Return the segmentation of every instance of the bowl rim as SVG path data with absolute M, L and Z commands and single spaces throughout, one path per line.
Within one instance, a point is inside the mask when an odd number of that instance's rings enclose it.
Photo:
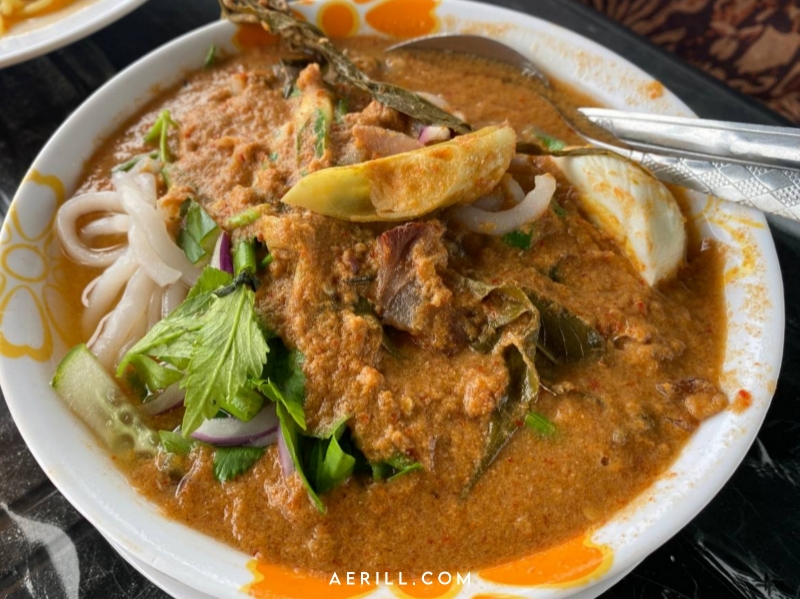
M 206 577 L 201 583 L 196 577 L 198 569 L 168 550 L 148 552 L 141 543 L 148 540 L 115 520 L 119 514 L 114 509 L 99 513 L 91 510 L 98 506 L 85 503 L 87 496 L 99 500 L 93 489 L 76 490 L 70 478 L 77 474 L 73 468 L 59 471 L 52 458 L 32 431 L 29 418 L 22 413 L 15 395 L 18 390 L 16 384 L 9 386 L 11 361 L 3 357 L 0 361 L 0 383 L 5 391 L 10 411 L 31 452 L 62 494 L 95 526 L 112 537 L 130 553 L 145 563 L 163 571 L 177 564 L 187 567 L 169 574 L 194 589 L 199 584 L 215 587 L 217 596 L 237 596 L 229 590 L 232 579 L 223 580 L 213 573 L 205 573 Z M 173 64 L 187 47 L 197 46 L 200 39 L 205 46 L 215 35 L 226 31 L 233 32 L 232 25 L 224 22 L 215 22 L 187 33 L 145 55 L 118 74 L 94 93 L 61 125 L 41 151 L 31 167 L 31 171 L 47 161 L 63 142 L 65 134 L 102 104 L 109 101 L 117 107 L 111 125 L 106 127 L 106 136 L 147 97 L 124 100 L 117 98 L 121 84 L 136 81 L 156 69 L 155 65 L 161 59 L 169 56 Z M 733 473 L 754 440 L 769 405 L 769 398 L 759 404 L 757 413 L 751 410 L 744 430 L 720 462 L 720 467 L 711 473 L 702 490 L 694 489 L 691 501 L 682 501 L 670 511 L 670 524 L 657 530 L 650 528 L 644 538 L 635 544 L 636 552 L 618 552 L 610 569 L 601 577 L 589 585 L 576 590 L 584 590 L 633 566 L 685 526 L 718 492 Z M 505 8 L 464 0 L 443 0 L 440 6 L 450 8 L 453 12 L 488 11 L 499 21 L 521 20 L 523 29 L 532 22 L 558 32 L 556 36 L 590 49 L 603 59 L 613 58 L 639 77 L 650 79 L 645 72 L 609 50 L 578 34 L 536 17 Z M 775 381 L 780 368 L 785 321 L 782 282 L 779 275 L 770 287 L 772 340 L 767 349 Z M 780 274 L 775 248 L 768 227 L 759 242 L 767 267 Z M 671 110 L 691 115 L 688 108 L 667 90 L 665 94 Z M 748 213 L 754 223 L 767 227 L 764 215 Z M 8 212 L 25 195 L 21 185 Z M 133 503 L 147 503 L 137 495 L 132 498 Z M 519 587 L 516 592 L 529 591 L 530 587 Z M 314 8 L 313 4 L 300 7 L 309 10 Z M 7 218 L 3 228 L 4 232 L 9 227 Z M 566 596 L 562 593 L 554 592 L 551 596 Z M 181 69 L 175 66 L 172 73 Z
M 43 55 L 84 38 L 116 21 L 149 0 L 95 0 L 79 8 L 73 13 L 62 15 L 52 22 L 22 33 L 16 34 L 12 32 L 0 37 L 0 68 L 20 63 Z M 71 7 L 67 6 L 58 11 L 69 11 Z

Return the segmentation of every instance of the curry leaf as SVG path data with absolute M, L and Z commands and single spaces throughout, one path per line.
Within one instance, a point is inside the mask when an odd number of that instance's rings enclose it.
M 526 295 L 539 312 L 541 319 L 541 328 L 538 344 L 539 348 L 554 362 L 573 362 L 592 355 L 602 350 L 604 346 L 604 341 L 601 335 L 585 320 L 555 302 L 537 294 L 530 290 L 525 290 Z
M 524 250 L 530 250 L 532 238 L 532 232 L 525 232 L 517 230 L 518 231 L 513 231 L 502 236 L 502 241 L 511 247 Z
M 530 411 L 525 418 L 525 423 L 527 427 L 543 437 L 552 437 L 557 431 L 555 424 L 550 421 L 546 416 L 534 411 Z

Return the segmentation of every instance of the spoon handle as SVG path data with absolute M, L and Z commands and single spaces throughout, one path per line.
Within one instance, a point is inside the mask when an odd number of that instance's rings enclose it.
M 648 169 L 660 180 L 705 193 L 725 200 L 743 204 L 767 213 L 776 214 L 795 221 L 800 221 L 800 171 L 790 169 L 772 168 L 749 164 L 689 159 L 680 157 L 635 151 L 625 153 Z
M 581 108 L 583 114 L 627 145 L 623 148 L 592 140 L 595 144 L 621 154 L 645 166 L 659 179 L 794 220 L 800 221 L 800 129 L 735 123 L 689 118 L 642 114 L 603 109 Z

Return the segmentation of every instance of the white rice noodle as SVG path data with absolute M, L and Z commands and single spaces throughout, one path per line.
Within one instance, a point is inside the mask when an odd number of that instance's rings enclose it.
M 555 178 L 549 174 L 536 176 L 534 189 L 526 195 L 522 202 L 510 209 L 498 212 L 489 212 L 473 206 L 459 206 L 451 209 L 451 216 L 465 228 L 473 232 L 494 235 L 503 235 L 519 229 L 524 225 L 540 217 L 547 209 L 554 193 L 556 188 Z
M 108 268 L 85 288 L 83 296 L 83 302 L 85 309 L 82 318 L 82 328 L 85 335 L 90 334 L 96 327 L 102 316 L 108 312 L 124 287 L 139 267 L 128 248 L 126 249 L 117 261 Z
M 130 248 L 139 266 L 143 270 L 161 287 L 174 283 L 181 279 L 182 275 L 181 271 L 170 267 L 161 259 L 157 251 L 150 245 L 148 237 L 142 225 L 137 220 L 133 220 L 128 233 Z
M 114 263 L 124 251 L 124 246 L 111 249 L 94 249 L 87 246 L 80 240 L 78 232 L 77 221 L 82 216 L 99 212 L 122 212 L 122 207 L 119 195 L 114 192 L 94 192 L 72 198 L 59 209 L 56 219 L 56 230 L 64 250 L 71 259 L 82 265 L 99 268 L 106 267 Z
M 155 208 L 156 200 L 155 179 L 147 173 L 140 173 L 132 176 L 125 176 L 125 173 L 116 173 L 113 178 L 113 182 L 120 193 L 122 206 L 131 218 L 131 230 L 137 229 L 139 224 L 146 237 L 146 241 L 159 259 L 168 267 L 179 272 L 179 276 L 187 285 L 193 285 L 199 275 L 198 269 L 188 260 L 183 252 L 170 237 L 164 222 Z M 145 254 L 146 250 L 143 243 L 133 251 Z M 157 281 L 161 286 L 168 284 Z
M 147 323 L 146 327 L 148 331 L 162 318 L 162 308 L 164 291 L 160 289 L 154 292 L 151 296 L 147 312 Z
M 77 263 L 106 270 L 84 289 L 83 302 L 85 309 L 82 319 L 84 334 L 88 335 L 94 331 L 88 345 L 105 367 L 111 369 L 127 350 L 143 336 L 150 327 L 175 309 L 186 296 L 188 289 L 197 279 L 199 272 L 170 237 L 166 224 L 157 209 L 157 187 L 154 175 L 136 167 L 133 171 L 115 173 L 112 180 L 116 191 L 93 192 L 72 198 L 61 207 L 56 218 L 56 229 L 65 252 Z M 127 243 L 117 247 L 96 249 L 83 243 L 102 235 L 118 235 L 127 234 Z M 96 214 L 100 216 L 79 231 L 78 220 Z
M 130 221 L 128 216 L 120 214 L 113 214 L 96 220 L 83 227 L 81 234 L 84 238 L 91 239 L 103 235 L 118 235 L 127 233 Z
M 165 318 L 170 315 L 185 298 L 188 292 L 188 288 L 181 283 L 176 283 L 169 286 L 164 292 L 162 297 L 161 312 L 161 318 Z
M 138 332 L 140 338 L 144 332 L 142 324 L 145 320 L 150 298 L 157 286 L 142 269 L 136 271 L 128 283 L 119 302 L 113 311 L 103 318 L 88 346 L 107 369 L 112 369 L 116 363 L 118 354 L 125 344 L 134 339 Z

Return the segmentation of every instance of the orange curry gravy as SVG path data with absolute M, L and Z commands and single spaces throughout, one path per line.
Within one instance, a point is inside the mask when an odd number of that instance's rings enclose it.
M 559 183 L 555 199 L 565 212 L 552 210 L 535 223 L 531 250 L 516 249 L 495 238 L 459 232 L 443 213 L 421 219 L 433 232 L 429 243 L 419 245 L 418 270 L 441 294 L 419 333 L 392 333 L 394 352 L 383 348 L 381 326 L 356 308 L 359 300 L 374 298 L 377 236 L 398 225 L 354 225 L 280 205 L 280 196 L 306 172 L 344 161 L 356 146 L 351 130 L 356 124 L 403 130 L 408 120 L 338 85 L 333 92 L 350 96 L 350 114 L 333 129 L 331 148 L 322 159 L 292 154 L 292 148 L 277 146 L 275 131 L 291 121 L 293 103 L 281 95 L 282 80 L 273 71 L 278 48 L 263 48 L 221 62 L 212 69 L 196 72 L 154 101 L 99 150 L 89 165 L 82 190 L 108 186 L 109 167 L 147 149 L 139 141 L 159 110 L 168 107 L 181 128 L 169 138 L 177 158 L 172 168 L 173 186 L 161 202 L 197 197 L 218 222 L 252 205 L 270 204 L 270 225 L 258 222 L 234 233 L 264 239 L 275 257 L 256 297 L 259 311 L 266 324 L 306 356 L 307 397 L 304 410 L 311 430 L 321 430 L 345 415 L 357 443 L 370 460 L 402 454 L 422 463 L 423 469 L 386 483 L 355 476 L 322 497 L 328 513 L 318 514 L 296 476 L 284 479 L 274 445 L 248 473 L 223 485 L 212 478 L 212 448 L 199 447 L 187 458 L 133 459 L 123 466 L 133 485 L 170 516 L 264 560 L 318 571 L 347 570 L 418 572 L 487 566 L 541 550 L 603 522 L 663 473 L 701 420 L 724 408 L 728 401 L 715 390 L 724 350 L 725 329 L 720 250 L 712 243 L 690 248 L 688 266 L 654 290 L 641 280 L 615 245 L 581 216 L 577 196 L 546 158 L 516 161 L 513 172 L 527 192 L 536 173 L 554 171 Z M 524 283 L 592 322 L 605 340 L 605 351 L 597 358 L 557 367 L 537 357 L 543 387 L 533 407 L 556 425 L 557 435 L 545 439 L 523 426 L 465 498 L 460 495 L 483 452 L 489 420 L 509 380 L 500 357 L 478 353 L 447 327 L 447 315 L 470 309 L 470 303 L 438 276 L 448 269 L 485 281 Z M 362 67 L 374 76 L 417 90 L 440 94 L 475 127 L 509 121 L 521 137 L 532 136 L 534 128 L 559 138 L 578 141 L 515 72 L 503 66 L 441 53 L 382 55 L 382 41 L 357 39 L 344 42 Z M 710 382 L 701 392 L 665 393 L 663 385 L 693 379 Z M 150 420 L 153 427 L 172 430 L 181 420 L 180 410 Z M 563 97 L 584 106 L 588 100 L 562 87 Z

